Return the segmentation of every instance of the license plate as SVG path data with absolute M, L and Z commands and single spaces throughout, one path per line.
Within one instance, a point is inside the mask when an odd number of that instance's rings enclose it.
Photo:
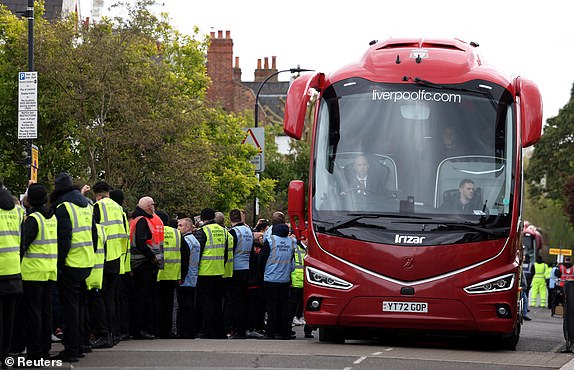
M 387 312 L 405 312 L 424 313 L 428 313 L 428 303 L 424 302 L 397 302 L 383 301 L 382 311 Z

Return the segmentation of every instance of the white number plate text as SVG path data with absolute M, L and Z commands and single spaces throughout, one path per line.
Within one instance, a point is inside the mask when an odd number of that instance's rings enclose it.
M 424 302 L 395 302 L 383 301 L 382 311 L 387 312 L 407 312 L 424 313 L 428 313 L 428 303 Z

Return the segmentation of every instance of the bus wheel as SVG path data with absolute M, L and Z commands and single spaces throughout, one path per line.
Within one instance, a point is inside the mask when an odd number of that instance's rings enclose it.
M 519 339 L 521 328 L 521 324 L 517 321 L 514 331 L 511 335 L 507 336 L 503 336 L 499 338 L 498 345 L 499 343 L 499 348 L 505 350 L 516 351 L 516 349 Z
M 319 341 L 322 342 L 335 343 L 339 343 L 343 344 L 345 342 L 345 338 L 343 333 L 340 329 L 334 328 L 324 327 L 320 327 L 319 330 Z

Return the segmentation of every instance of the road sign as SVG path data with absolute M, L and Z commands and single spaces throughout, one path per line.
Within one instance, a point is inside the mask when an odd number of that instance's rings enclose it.
M 18 111 L 18 139 L 37 139 L 37 111 Z
M 37 72 L 19 72 L 18 77 L 19 84 L 18 105 L 18 139 L 37 139 L 37 87 L 38 83 Z
M 246 132 L 246 136 L 242 142 L 242 144 L 246 144 L 253 145 L 259 152 L 256 156 L 251 159 L 251 163 L 255 164 L 255 171 L 258 173 L 263 172 L 265 168 L 264 153 L 264 127 L 257 127 L 255 128 L 250 128 L 244 129 Z
M 31 150 L 31 169 L 30 180 L 35 183 L 37 182 L 38 169 L 39 165 L 38 158 L 39 151 L 38 153 L 38 148 L 36 145 L 32 145 Z
M 572 256 L 572 250 L 568 249 L 550 248 L 549 250 L 549 254 L 553 255 L 557 255 Z

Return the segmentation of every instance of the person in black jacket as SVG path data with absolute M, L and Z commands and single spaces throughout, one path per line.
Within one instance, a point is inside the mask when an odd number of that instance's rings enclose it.
M 22 334 L 22 339 L 27 351 L 27 359 L 34 360 L 42 358 L 49 358 L 49 352 L 51 348 L 52 320 L 52 290 L 54 285 L 57 272 L 55 268 L 49 272 L 43 269 L 42 275 L 28 276 L 23 270 L 23 283 L 24 293 L 16 324 Z M 41 184 L 30 184 L 27 193 L 27 198 L 29 207 L 28 212 L 29 216 L 24 221 L 22 225 L 21 253 L 21 259 L 34 253 L 30 247 L 33 242 L 43 237 L 49 239 L 50 232 L 56 232 L 56 225 L 49 226 L 48 221 L 55 217 L 52 210 L 47 207 L 48 195 L 46 187 Z M 45 219 L 43 229 L 41 232 L 35 215 L 30 216 L 37 212 Z M 55 240 L 46 240 L 55 243 Z M 48 248 L 44 245 L 38 247 Z M 51 226 L 53 230 L 48 230 Z
M 67 259 L 72 249 L 73 233 L 80 232 L 73 229 L 73 222 L 76 222 L 74 214 L 70 214 L 64 203 L 68 202 L 75 206 L 82 208 L 90 207 L 87 199 L 80 191 L 79 187 L 75 186 L 71 177 L 68 173 L 62 172 L 55 178 L 55 190 L 50 195 L 50 202 L 58 223 L 57 227 L 58 243 L 58 278 L 57 285 L 59 290 L 64 322 L 64 336 L 63 340 L 64 350 L 52 359 L 68 362 L 77 362 L 79 357 L 83 357 L 83 353 L 91 350 L 88 343 L 81 343 L 80 339 L 84 340 L 83 325 L 85 310 L 85 295 L 86 291 L 85 282 L 91 271 L 91 267 L 79 267 L 71 266 Z M 98 238 L 96 224 L 92 217 L 91 227 L 92 243 L 91 247 L 95 253 Z
M 154 303 L 157 289 L 157 275 L 159 267 L 159 261 L 147 242 L 153 238 L 153 231 L 147 222 L 155 217 L 160 218 L 155 215 L 155 204 L 153 198 L 147 196 L 140 199 L 137 206 L 132 214 L 133 222 L 136 222 L 134 231 L 130 230 L 131 250 L 131 267 L 133 278 L 134 290 L 132 300 L 129 305 L 134 308 L 131 311 L 131 326 L 132 336 L 136 339 L 154 339 L 155 335 L 151 334 L 155 331 L 154 324 L 155 310 L 156 308 Z
M 13 324 L 16 311 L 17 303 L 23 291 L 21 273 L 0 272 L 0 360 L 3 367 L 6 367 L 5 360 L 9 352 L 13 333 Z M 4 216 L 5 211 L 14 211 L 15 204 L 9 191 L 5 189 L 0 179 L 0 213 Z M 7 223 L 2 225 L 4 230 L 13 229 L 15 224 L 19 225 L 20 220 L 15 220 L 12 213 L 10 216 L 0 219 L 0 222 Z M 4 262 L 4 266 L 0 265 L 0 271 L 7 267 L 8 252 L 2 254 L 0 261 Z M 10 245 L 3 244 L 4 238 L 0 237 L 0 247 L 5 248 L 15 248 Z M 20 233 L 16 236 L 19 244 L 20 240 Z M 6 235 L 6 243 L 10 242 L 7 239 L 10 235 Z

